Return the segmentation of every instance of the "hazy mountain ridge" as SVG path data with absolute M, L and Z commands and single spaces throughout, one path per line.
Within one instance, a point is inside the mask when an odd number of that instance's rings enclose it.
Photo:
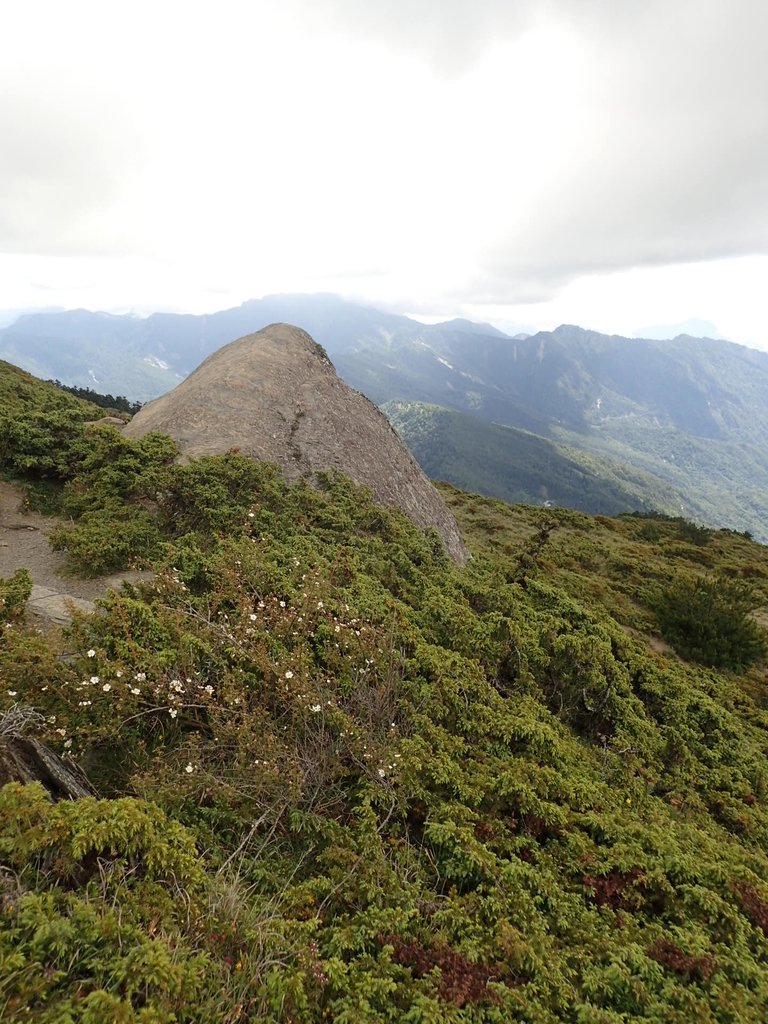
M 168 390 L 218 347 L 275 321 L 292 322 L 306 330 L 325 347 L 343 379 L 381 406 L 390 401 L 433 404 L 495 424 L 521 429 L 600 458 L 621 479 L 627 465 L 656 479 L 655 492 L 682 495 L 680 513 L 768 538 L 768 458 L 764 452 L 768 428 L 768 354 L 725 341 L 682 336 L 666 341 L 611 336 L 569 325 L 520 339 L 462 320 L 431 325 L 327 296 L 285 295 L 250 301 L 239 307 L 204 316 L 159 313 L 143 319 L 83 311 L 28 315 L 0 332 L 0 356 L 42 375 L 144 399 Z M 471 465 L 458 466 L 453 482 L 466 483 Z M 461 446 L 470 462 L 475 461 L 465 441 Z

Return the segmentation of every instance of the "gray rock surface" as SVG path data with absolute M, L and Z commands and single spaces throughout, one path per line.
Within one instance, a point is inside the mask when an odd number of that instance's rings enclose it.
M 452 558 L 463 565 L 468 555 L 451 512 L 382 413 L 366 398 L 343 382 L 320 346 L 304 330 L 285 324 L 275 324 L 233 342 L 214 353 L 172 391 L 145 406 L 124 429 L 125 434 L 136 438 L 154 430 L 173 436 L 184 454 L 195 458 L 236 449 L 255 458 L 280 464 L 288 480 L 333 467 L 371 489 L 377 502 L 402 509 L 418 526 L 436 528 Z
M 92 613 L 95 609 L 95 604 L 91 601 L 34 584 L 28 603 L 29 611 L 45 617 L 58 624 L 66 624 L 72 617 L 71 613 L 73 608 L 88 614 Z

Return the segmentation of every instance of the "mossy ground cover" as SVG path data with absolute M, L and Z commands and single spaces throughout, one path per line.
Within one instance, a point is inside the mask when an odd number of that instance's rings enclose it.
M 84 770 L 100 797 L 54 805 L 38 787 L 7 786 L 0 794 L 0 1018 L 46 1022 L 437 1022 L 616 1024 L 637 1021 L 763 1022 L 768 1001 L 768 705 L 761 651 L 737 672 L 655 652 L 648 641 L 659 632 L 658 597 L 681 580 L 722 579 L 752 586 L 751 605 L 767 604 L 768 553 L 739 534 L 692 532 L 680 521 L 657 518 L 596 519 L 570 512 L 510 506 L 445 488 L 475 556 L 461 571 L 444 556 L 438 542 L 337 475 L 288 487 L 276 469 L 232 454 L 179 466 L 161 437 L 133 443 L 108 430 L 74 435 L 59 454 L 57 482 L 73 523 L 60 537 L 85 572 L 90 549 L 102 560 L 106 534 L 125 524 L 119 558 L 153 563 L 156 579 L 108 597 L 98 615 L 78 618 L 63 636 L 39 634 L 24 618 L 25 578 L 4 583 L 0 645 L 0 723 L 13 721 L 12 708 L 33 708 L 36 735 Z

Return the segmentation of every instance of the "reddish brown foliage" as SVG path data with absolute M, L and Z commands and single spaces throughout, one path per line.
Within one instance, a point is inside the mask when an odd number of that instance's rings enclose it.
M 484 821 L 477 821 L 474 826 L 474 833 L 477 839 L 482 842 L 486 842 L 490 840 L 494 837 L 494 829 L 491 823 Z
M 441 999 L 459 1008 L 484 1002 L 500 1005 L 501 1001 L 497 992 L 487 989 L 487 983 L 492 980 L 501 980 L 499 971 L 491 966 L 473 962 L 465 956 L 448 946 L 440 945 L 428 948 L 413 940 L 402 939 L 396 936 L 385 935 L 380 937 L 381 943 L 393 946 L 393 956 L 396 962 L 413 970 L 414 976 L 421 977 L 428 975 L 437 967 L 441 972 L 437 982 L 437 992 Z M 519 983 L 504 979 L 504 983 L 509 987 Z
M 626 909 L 630 904 L 625 894 L 626 889 L 643 876 L 642 870 L 638 867 L 634 867 L 626 872 L 615 871 L 603 876 L 591 876 L 585 875 L 582 879 L 584 886 L 593 889 L 595 903 L 599 906 L 609 905 L 613 910 Z
M 658 962 L 679 974 L 697 975 L 706 981 L 718 967 L 717 961 L 710 955 L 696 956 L 686 955 L 671 939 L 659 938 L 647 951 L 648 955 Z
M 562 834 L 562 827 L 557 824 L 547 824 L 541 817 L 531 814 L 524 814 L 521 818 L 520 822 L 525 831 L 535 838 L 539 842 L 543 842 L 552 838 L 556 838 Z
M 743 909 L 755 925 L 760 928 L 768 937 L 768 903 L 759 894 L 756 888 L 750 883 L 743 881 L 734 881 L 731 888 L 739 895 Z

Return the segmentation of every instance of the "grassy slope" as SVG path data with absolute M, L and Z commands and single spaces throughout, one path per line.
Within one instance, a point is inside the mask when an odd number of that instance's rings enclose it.
M 144 447 L 106 431 L 71 476 L 72 540 L 82 556 L 119 504 L 126 522 L 162 538 L 155 582 L 110 599 L 103 610 L 59 639 L 25 627 L 16 592 L 0 631 L 0 714 L 20 705 L 37 708 L 36 735 L 81 764 L 103 799 L 51 805 L 35 790 L 7 787 L 0 793 L 0 854 L 6 866 L 0 934 L 3 1013 L 35 1021 L 211 1022 L 278 1021 L 578 1024 L 763 1022 L 768 995 L 768 712 L 761 664 L 740 675 L 683 662 L 659 642 L 651 594 L 688 575 L 752 582 L 758 603 L 768 603 L 768 550 L 722 531 L 703 536 L 672 520 L 594 518 L 575 512 L 517 507 L 443 487 L 476 556 L 460 571 L 398 513 L 377 508 L 340 477 L 328 477 L 322 490 L 286 486 L 276 471 L 233 455 L 174 467 L 167 444 Z

